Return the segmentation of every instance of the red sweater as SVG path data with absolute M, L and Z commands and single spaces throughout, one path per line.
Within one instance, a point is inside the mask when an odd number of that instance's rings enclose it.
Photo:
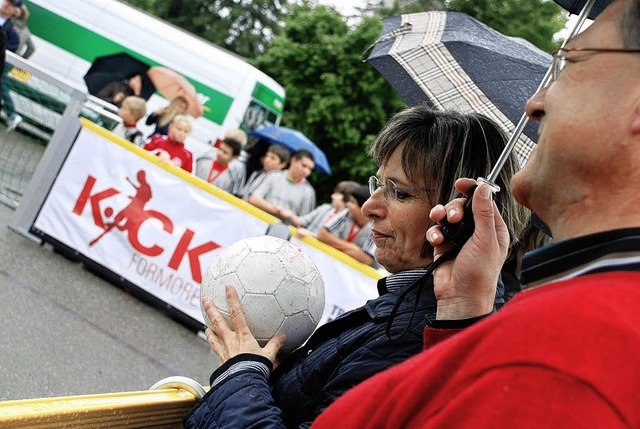
M 144 145 L 144 149 L 152 152 L 158 155 L 161 149 L 165 151 L 171 156 L 171 162 L 189 172 L 192 172 L 192 155 L 190 151 L 186 149 L 184 143 L 172 141 L 166 136 L 157 134 L 151 137 L 149 142 Z
M 640 428 L 640 273 L 614 272 L 584 276 L 522 292 L 496 314 L 436 345 L 417 356 L 362 383 L 340 398 L 317 419 L 311 429 L 367 428 Z M 430 344 L 431 334 L 441 332 L 425 329 L 425 344 Z

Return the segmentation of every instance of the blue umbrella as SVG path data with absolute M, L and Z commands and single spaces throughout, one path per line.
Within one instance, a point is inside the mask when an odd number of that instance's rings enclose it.
M 250 131 L 249 135 L 265 140 L 272 144 L 280 144 L 287 147 L 293 152 L 303 149 L 307 150 L 313 155 L 315 164 L 315 169 L 326 174 L 331 174 L 331 169 L 325 153 L 314 143 L 300 131 L 280 126 L 269 126 Z
M 389 81 L 409 105 L 425 103 L 439 109 L 454 109 L 466 112 L 479 112 L 499 123 L 507 133 L 513 133 L 523 113 L 526 101 L 534 94 L 552 61 L 551 55 L 543 52 L 525 40 L 507 37 L 467 15 L 453 12 L 432 11 L 385 18 L 381 36 L 375 44 L 367 60 Z M 530 123 L 519 137 L 515 149 L 521 164 L 525 163 L 537 137 L 537 123 Z

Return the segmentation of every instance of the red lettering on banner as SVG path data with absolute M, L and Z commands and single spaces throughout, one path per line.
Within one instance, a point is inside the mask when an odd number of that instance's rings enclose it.
M 114 229 L 122 231 L 126 231 L 128 240 L 133 248 L 138 252 L 149 257 L 155 257 L 161 255 L 166 249 L 157 244 L 145 245 L 140 240 L 140 230 L 143 224 L 150 219 L 154 219 L 160 222 L 163 231 L 171 235 L 174 231 L 174 225 L 169 217 L 157 211 L 145 209 L 147 204 L 153 197 L 152 189 L 146 178 L 145 170 L 139 170 L 136 175 L 137 183 L 128 177 L 125 179 L 134 187 L 134 193 L 128 197 L 131 202 L 116 213 L 111 222 L 105 224 L 100 207 L 101 201 L 121 193 L 117 189 L 111 188 L 92 194 L 97 179 L 89 175 L 72 212 L 78 215 L 82 214 L 88 202 L 90 203 L 94 223 L 103 230 L 98 236 L 89 242 L 90 247 L 95 245 L 107 234 Z M 199 284 L 202 280 L 202 270 L 199 257 L 220 247 L 217 243 L 210 241 L 189 248 L 196 233 L 187 228 L 179 240 L 171 256 L 168 267 L 177 271 L 186 254 L 188 260 L 192 279 Z M 108 208 L 112 213 L 114 208 Z M 168 281 L 173 284 L 174 279 Z M 193 294 L 189 290 L 186 294 Z M 110 216 L 110 212 L 105 215 Z
M 165 250 L 156 244 L 150 247 L 145 247 L 139 240 L 138 233 L 141 226 L 147 219 L 155 219 L 161 222 L 163 230 L 171 234 L 173 231 L 173 224 L 169 218 L 161 213 L 153 210 L 147 210 L 136 213 L 135 218 L 129 217 L 128 238 L 132 246 L 139 252 L 148 256 L 158 256 Z
M 88 201 L 90 200 L 91 204 L 91 209 L 95 225 L 101 228 L 105 228 L 105 227 L 99 205 L 102 200 L 109 198 L 120 193 L 119 191 L 113 188 L 109 188 L 105 190 L 92 195 L 91 192 L 96 181 L 95 177 L 89 176 L 79 196 L 75 206 L 71 212 L 81 216 Z
M 193 280 L 198 283 L 202 283 L 202 272 L 199 257 L 200 255 L 214 250 L 220 247 L 220 245 L 214 242 L 210 241 L 189 249 L 188 247 L 195 234 L 193 231 L 187 228 L 180 240 L 172 256 L 168 265 L 172 269 L 177 270 L 186 253 L 188 257 Z

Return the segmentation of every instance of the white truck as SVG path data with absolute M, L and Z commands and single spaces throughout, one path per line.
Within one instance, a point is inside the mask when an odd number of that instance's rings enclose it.
M 194 129 L 187 141 L 195 155 L 203 150 L 203 146 L 221 136 L 226 129 L 239 127 L 249 131 L 264 125 L 279 125 L 286 92 L 275 80 L 251 65 L 244 59 L 196 36 L 163 21 L 147 13 L 116 0 L 25 0 L 30 12 L 28 24 L 33 35 L 36 49 L 29 61 L 59 78 L 82 89 L 86 87 L 85 76 L 96 60 L 123 55 L 148 66 L 163 66 L 182 74 L 195 88 L 203 109 L 203 115 L 194 120 Z M 156 91 L 148 100 L 148 112 L 165 105 L 169 102 Z

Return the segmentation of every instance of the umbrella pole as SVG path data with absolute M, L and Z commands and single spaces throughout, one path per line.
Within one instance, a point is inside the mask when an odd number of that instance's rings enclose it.
M 495 189 L 501 189 L 495 183 L 499 175 L 502 168 L 508 159 L 529 119 L 525 112 L 516 126 L 512 135 L 492 170 L 486 179 L 480 178 L 484 182 L 489 184 Z M 596 0 L 588 0 L 579 15 L 577 20 L 570 33 L 561 46 L 562 49 L 578 32 L 584 23 L 591 9 Z M 552 66 L 547 71 L 538 88 L 536 93 L 548 84 L 551 76 Z

